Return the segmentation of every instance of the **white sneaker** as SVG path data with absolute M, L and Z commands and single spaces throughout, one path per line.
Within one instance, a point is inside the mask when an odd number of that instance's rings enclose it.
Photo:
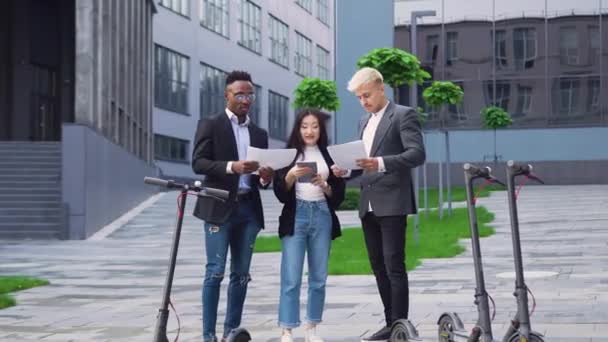
M 280 341 L 283 342 L 294 342 L 293 336 L 291 330 L 283 330 Z
M 318 335 L 316 331 L 316 327 L 310 327 L 312 328 L 305 329 L 305 341 L 308 342 L 324 342 L 324 340 Z

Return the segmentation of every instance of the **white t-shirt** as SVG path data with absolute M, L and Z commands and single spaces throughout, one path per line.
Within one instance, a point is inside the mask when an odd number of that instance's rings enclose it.
M 325 180 L 327 180 L 329 173 L 329 169 L 321 152 L 317 146 L 312 147 L 307 145 L 304 150 L 304 154 L 298 158 L 298 161 L 311 162 L 317 162 L 317 173 Z M 325 198 L 322 188 L 311 183 L 304 183 L 296 181 L 295 185 L 296 189 L 296 198 L 301 200 L 312 201 L 324 200 Z

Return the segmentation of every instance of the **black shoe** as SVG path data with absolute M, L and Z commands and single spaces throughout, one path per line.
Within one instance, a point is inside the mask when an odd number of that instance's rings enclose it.
M 385 326 L 378 331 L 372 335 L 365 337 L 361 339 L 362 342 L 373 341 L 388 341 L 390 337 L 391 333 L 391 328 L 387 326 Z

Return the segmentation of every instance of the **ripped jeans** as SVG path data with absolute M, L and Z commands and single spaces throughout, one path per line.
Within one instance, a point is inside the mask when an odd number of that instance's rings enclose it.
M 300 295 L 305 258 L 307 254 L 308 268 L 308 295 L 305 321 L 316 325 L 321 322 L 325 302 L 326 286 L 326 281 L 328 273 L 328 262 L 331 244 L 332 218 L 326 201 L 308 201 L 297 199 L 294 227 L 294 234 L 285 236 L 281 239 L 282 247 L 280 299 L 279 308 L 279 325 L 283 328 L 294 328 L 300 326 Z
M 221 225 L 217 225 L 205 223 L 205 243 L 207 264 L 202 292 L 203 341 L 215 341 L 218 305 L 220 293 L 220 285 L 224 276 L 227 254 L 230 247 L 230 278 L 227 294 L 227 305 L 223 336 L 227 336 L 231 331 L 240 325 L 243 307 L 247 291 L 247 285 L 250 280 L 249 269 L 256 237 L 261 228 L 261 224 L 256 219 L 254 202 L 250 199 L 239 203 L 227 221 Z

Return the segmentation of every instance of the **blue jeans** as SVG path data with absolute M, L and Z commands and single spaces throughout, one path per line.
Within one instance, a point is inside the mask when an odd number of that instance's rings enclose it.
M 210 341 L 215 341 L 217 314 L 220 291 L 220 285 L 224 276 L 227 254 L 230 247 L 230 279 L 228 287 L 226 316 L 224 324 L 224 336 L 228 335 L 231 331 L 240 325 L 244 302 L 246 296 L 248 283 L 251 279 L 249 272 L 255 239 L 261 227 L 255 216 L 254 203 L 251 199 L 239 203 L 227 221 L 219 226 L 212 224 L 205 223 L 205 242 L 207 262 L 202 294 L 203 337 L 205 342 Z
M 294 235 L 282 237 L 281 284 L 279 310 L 279 325 L 284 328 L 294 328 L 300 326 L 300 290 L 302 281 L 303 267 L 305 252 L 308 256 L 308 296 L 306 321 L 317 324 L 321 322 L 325 298 L 325 288 L 328 271 L 328 263 L 331 241 L 332 219 L 326 201 L 309 201 L 297 200 L 296 207 Z

